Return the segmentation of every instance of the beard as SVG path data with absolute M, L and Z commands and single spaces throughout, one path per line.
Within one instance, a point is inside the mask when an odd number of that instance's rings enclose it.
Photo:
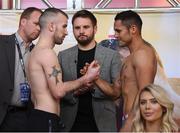
M 62 44 L 65 37 L 64 35 L 64 37 L 60 37 L 56 35 L 54 37 L 54 43 L 58 45 L 61 45 Z
M 60 45 L 62 44 L 63 40 L 62 39 L 58 39 L 56 38 L 54 42 L 55 44 Z
M 81 35 L 77 37 L 75 37 L 78 43 L 79 44 L 83 46 L 85 46 L 89 44 L 94 38 L 94 32 L 92 35 L 88 37 L 89 36 Z M 82 36 L 86 37 L 86 39 L 78 39 Z

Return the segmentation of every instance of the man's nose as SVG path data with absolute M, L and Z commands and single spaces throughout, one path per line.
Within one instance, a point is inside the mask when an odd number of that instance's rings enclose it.
M 114 36 L 117 40 L 118 38 L 118 34 L 116 33 L 114 33 Z
M 36 27 L 39 32 L 40 30 L 40 26 L 38 24 L 37 27 Z
M 84 33 L 84 28 L 80 28 L 80 33 Z
M 68 35 L 68 32 L 66 28 L 65 33 L 65 35 Z

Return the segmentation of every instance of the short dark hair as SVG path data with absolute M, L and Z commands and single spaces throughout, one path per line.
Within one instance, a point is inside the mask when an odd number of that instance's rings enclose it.
M 60 9 L 56 8 L 47 8 L 43 13 L 41 16 L 47 14 L 48 13 L 52 13 L 56 14 L 60 13 L 68 18 L 68 16 L 65 12 Z
M 134 24 L 135 25 L 137 26 L 140 33 L 141 33 L 142 25 L 142 21 L 139 15 L 135 12 L 131 10 L 127 10 L 129 11 L 124 11 L 117 14 L 114 19 L 115 21 L 119 20 L 123 21 L 122 22 L 126 27 L 130 28 L 130 26 Z
M 68 18 L 68 15 L 63 11 L 57 8 L 48 8 L 41 14 L 39 22 L 40 25 L 40 28 L 43 28 L 46 23 L 48 19 L 52 19 L 49 17 L 57 17 L 57 13 L 58 15 L 59 13 L 63 15 L 67 18 Z
M 42 13 L 42 10 L 38 8 L 34 7 L 29 7 L 25 9 L 22 13 L 20 17 L 20 21 L 22 18 L 26 18 L 26 19 L 30 18 L 30 15 L 35 11 Z
M 81 11 L 77 11 L 74 15 L 72 19 L 72 25 L 74 23 L 75 19 L 79 17 L 84 18 L 89 18 L 91 21 L 94 27 L 95 26 L 97 25 L 97 20 L 95 16 L 93 15 L 94 14 L 87 10 L 79 10 Z

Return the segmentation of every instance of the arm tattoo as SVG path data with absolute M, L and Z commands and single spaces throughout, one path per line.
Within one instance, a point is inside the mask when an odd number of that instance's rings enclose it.
M 58 74 L 63 72 L 60 70 L 62 69 L 58 70 L 54 65 L 52 68 L 53 69 L 51 74 L 49 74 L 49 77 L 53 76 L 54 78 L 55 76 L 56 81 L 56 85 L 59 81 L 58 78 Z

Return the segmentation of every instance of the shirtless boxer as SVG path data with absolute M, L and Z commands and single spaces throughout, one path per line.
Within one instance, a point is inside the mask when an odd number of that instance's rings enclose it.
M 120 75 L 120 79 L 119 81 L 121 86 L 121 90 L 124 101 L 123 111 L 124 115 L 122 119 L 125 122 L 123 127 L 120 131 L 130 131 L 131 126 L 133 117 L 136 109 L 137 99 L 138 99 L 140 90 L 144 88 L 147 85 L 154 82 L 154 78 L 156 73 L 157 65 L 157 61 L 155 53 L 152 47 L 150 47 L 146 45 L 141 35 L 142 21 L 139 15 L 133 11 L 129 10 L 130 11 L 125 11 L 117 14 L 115 18 L 114 27 L 115 33 L 115 37 L 119 40 L 121 44 L 128 47 L 130 51 L 130 55 L 124 61 Z
M 30 55 L 28 65 L 28 78 L 30 83 L 31 89 L 31 94 L 32 100 L 34 104 L 34 109 L 30 113 L 28 124 L 28 131 L 60 131 L 61 129 L 59 113 L 60 115 L 60 99 L 68 92 L 77 89 L 82 86 L 88 83 L 93 81 L 99 74 L 99 70 L 100 68 L 96 61 L 94 61 L 91 63 L 89 68 L 84 76 L 74 81 L 64 82 L 62 80 L 62 72 L 56 55 L 53 49 L 56 44 L 62 44 L 64 39 L 67 34 L 67 28 L 68 16 L 62 11 L 58 9 L 54 8 L 48 8 L 43 13 L 40 18 L 40 29 L 41 27 L 40 37 L 37 44 Z

